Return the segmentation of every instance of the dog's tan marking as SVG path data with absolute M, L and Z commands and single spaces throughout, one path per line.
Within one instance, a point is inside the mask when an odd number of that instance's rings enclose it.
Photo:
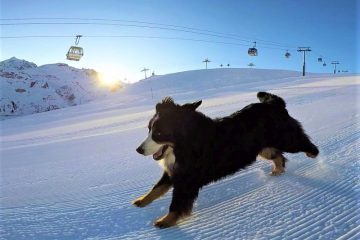
M 261 157 L 273 161 L 273 165 L 272 170 L 270 173 L 271 176 L 277 176 L 283 173 L 284 171 L 283 162 L 284 164 L 285 159 L 281 153 L 275 148 L 264 148 L 259 154 Z
M 177 221 L 180 219 L 181 215 L 175 212 L 169 212 L 169 213 L 165 215 L 156 221 L 154 222 L 154 226 L 155 226 L 159 228 L 167 228 L 176 225 Z
M 278 151 L 274 148 L 264 148 L 264 150 L 263 148 L 259 154 L 262 158 L 264 158 L 268 160 L 272 160 L 278 153 L 277 153 Z
M 163 159 L 159 160 L 158 163 L 169 176 L 171 176 L 173 175 L 173 171 L 175 166 L 175 156 L 173 151 L 173 147 L 169 146 L 166 150 L 164 154 Z
M 305 152 L 306 156 L 312 158 L 316 158 L 316 155 L 310 154 L 312 153 Z
M 276 156 L 273 160 L 272 158 L 273 164 L 272 172 L 269 174 L 272 176 L 277 176 L 283 173 L 284 172 L 283 163 L 285 160 L 283 156 L 281 155 Z
M 163 184 L 159 186 L 154 188 L 149 192 L 133 201 L 132 204 L 138 207 L 144 207 L 146 206 L 155 200 L 159 198 L 165 194 L 171 187 L 172 186 L 167 184 Z

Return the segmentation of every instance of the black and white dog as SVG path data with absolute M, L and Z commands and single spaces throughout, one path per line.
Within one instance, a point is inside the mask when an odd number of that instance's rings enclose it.
M 169 96 L 156 105 L 156 113 L 149 123 L 149 133 L 147 139 L 135 150 L 145 156 L 150 155 L 161 164 L 164 170 L 163 175 L 150 192 L 136 199 L 133 204 L 139 207 L 144 207 L 167 192 L 173 186 L 173 196 L 168 214 L 157 220 L 154 225 L 161 228 L 174 226 L 179 219 L 190 214 L 194 202 L 198 195 L 200 188 L 209 183 L 218 180 L 239 170 L 253 163 L 258 155 L 273 161 L 273 167 L 271 175 L 279 175 L 284 171 L 285 161 L 284 152 L 294 153 L 305 152 L 307 156 L 313 158 L 317 156 L 319 152 L 316 146 L 312 143 L 304 132 L 300 123 L 288 114 L 284 100 L 278 96 L 260 91 L 257 96 L 261 103 L 251 104 L 227 117 L 212 119 L 197 111 L 196 110 L 202 101 L 180 105 L 176 104 Z

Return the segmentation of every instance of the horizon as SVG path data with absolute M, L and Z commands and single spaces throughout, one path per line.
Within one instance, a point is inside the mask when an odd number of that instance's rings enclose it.
M 151 80 L 152 75 L 148 75 L 147 78 L 142 78 L 132 82 L 126 82 L 120 79 L 116 79 L 116 81 L 106 79 L 110 76 L 106 75 L 104 77 L 104 73 L 92 68 L 79 68 L 65 62 L 56 62 L 52 63 L 38 64 L 35 62 L 29 61 L 26 59 L 21 59 L 14 56 L 13 57 L 6 59 L 0 61 L 0 63 L 13 59 L 19 60 L 20 61 L 24 61 L 35 64 L 37 68 L 38 67 L 49 65 L 65 64 L 66 65 L 80 70 L 84 69 L 85 70 L 92 70 L 96 71 L 99 75 L 100 80 L 102 77 L 102 83 L 106 86 L 110 87 L 119 83 L 124 84 L 131 85 L 139 82 L 145 80 Z M 255 67 L 246 66 L 242 67 L 217 67 L 205 69 L 204 68 L 194 69 L 189 69 L 181 71 L 164 73 L 165 74 L 157 74 L 154 76 L 163 76 L 181 73 L 196 71 L 202 71 L 223 70 L 254 70 L 254 71 L 258 70 L 279 71 L 290 72 L 294 72 L 299 73 L 299 77 L 303 77 L 301 70 L 284 69 L 274 68 L 261 68 Z M 359 75 L 360 73 L 350 72 L 345 72 L 341 71 L 336 73 L 336 75 L 348 76 L 352 76 Z M 308 77 L 308 74 L 323 74 L 334 75 L 334 72 L 323 73 L 325 72 L 307 72 L 305 77 Z
M 84 4 L 80 1 L 38 1 L 24 8 L 17 8 L 23 1 L 14 1 L 4 0 L 2 4 L 2 18 L 0 22 L 2 26 L 2 60 L 14 57 L 41 65 L 56 63 L 64 63 L 77 68 L 86 68 L 109 74 L 108 78 L 117 78 L 122 81 L 131 83 L 144 79 L 143 68 L 149 68 L 148 77 L 154 71 L 156 75 L 200 69 L 205 69 L 204 59 L 210 58 L 209 68 L 221 68 L 219 64 L 230 64 L 230 68 L 248 68 L 247 64 L 254 63 L 256 68 L 302 71 L 302 55 L 296 51 L 299 46 L 310 46 L 312 50 L 307 56 L 306 72 L 317 73 L 332 73 L 333 69 L 330 61 L 340 61 L 339 70 L 354 73 L 360 72 L 357 60 L 358 45 L 357 34 L 359 4 L 355 1 L 349 1 L 345 4 L 338 0 L 313 2 L 304 0 L 301 5 L 281 0 L 268 2 L 259 0 L 250 2 L 227 1 L 221 4 L 207 1 L 187 2 L 174 1 L 170 3 L 163 1 L 139 1 L 135 3 L 131 1 L 110 1 L 100 4 L 92 2 Z M 79 62 L 67 61 L 65 55 L 69 47 L 74 44 L 76 34 L 82 34 L 79 45 L 84 48 L 84 56 Z M 257 40 L 258 57 L 249 57 L 246 50 L 252 46 L 252 40 Z M 328 66 L 324 67 L 316 59 L 321 56 Z M 284 57 L 287 48 L 291 54 L 290 60 Z M 58 12 L 59 5 L 64 13 Z M 255 9 L 255 15 L 248 9 Z

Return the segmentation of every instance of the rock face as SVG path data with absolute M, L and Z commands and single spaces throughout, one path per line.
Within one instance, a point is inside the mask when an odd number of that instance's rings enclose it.
M 90 69 L 77 69 L 62 63 L 39 66 L 33 63 L 13 57 L 7 60 L 0 62 L 0 119 L 9 116 L 16 116 L 41 112 L 72 106 L 88 102 L 104 95 L 110 94 L 109 89 L 100 88 L 98 83 L 97 72 Z

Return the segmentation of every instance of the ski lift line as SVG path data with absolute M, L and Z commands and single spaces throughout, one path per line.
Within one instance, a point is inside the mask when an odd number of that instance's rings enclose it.
M 154 39 L 175 40 L 189 41 L 200 42 L 204 42 L 218 44 L 232 45 L 239 46 L 248 46 L 248 44 L 244 44 L 231 42 L 215 41 L 200 39 L 185 38 L 173 37 L 166 37 L 152 36 L 130 35 L 82 35 L 83 38 L 129 38 L 150 39 Z M 22 36 L 0 36 L 0 39 L 4 39 L 31 38 L 72 38 L 75 36 L 73 35 L 26 35 Z M 275 47 L 263 46 L 261 44 L 262 48 L 277 50 L 286 50 L 283 48 Z
M 116 19 L 93 18 L 15 18 L 11 19 L 7 18 L 9 19 L 0 19 L 0 21 L 15 21 L 36 20 L 71 20 L 92 21 L 102 21 L 121 22 L 138 23 L 143 24 L 147 24 L 154 25 L 171 27 L 180 28 L 199 31 L 210 33 L 220 34 L 221 35 L 232 36 L 238 38 L 244 38 L 248 39 L 244 41 L 246 41 L 255 40 L 263 42 L 267 42 L 269 44 L 281 46 L 285 46 L 285 44 L 276 42 L 274 41 L 270 41 L 262 39 L 250 37 L 241 36 L 236 34 L 225 33 L 198 28 L 195 28 L 177 25 L 167 24 L 157 23 L 153 22 L 139 21 L 128 20 Z M 296 46 L 287 45 L 288 48 L 296 48 Z
M 174 40 L 191 41 L 198 42 L 202 42 L 218 44 L 232 45 L 239 46 L 248 46 L 248 44 L 235 43 L 229 42 L 215 41 L 199 39 L 186 38 L 172 37 L 147 36 L 135 35 L 82 35 L 83 38 L 129 38 L 150 39 L 155 39 Z M 72 38 L 75 36 L 73 35 L 29 35 L 25 36 L 0 36 L 0 39 L 7 39 L 26 38 Z M 283 48 L 271 47 L 263 46 L 262 48 L 278 50 L 284 50 Z
M 86 22 L 88 23 L 82 22 L 71 23 L 67 22 L 57 23 L 53 22 L 49 23 L 49 22 L 45 23 L 37 22 L 33 22 L 29 23 L 0 23 L 0 26 L 8 26 L 31 25 L 95 25 L 118 26 L 132 27 L 145 28 L 158 29 L 165 30 L 183 32 L 195 34 L 204 35 L 215 37 L 232 39 L 234 40 L 246 42 L 252 42 L 252 40 L 243 38 L 241 38 L 237 35 L 231 34 L 223 34 L 205 33 L 204 30 L 200 30 L 204 32 L 201 32 L 197 31 L 180 29 L 164 27 L 149 26 L 145 25 L 127 24 L 112 23 L 108 23 Z M 293 48 L 295 49 L 297 47 L 292 47 L 269 41 L 259 39 L 255 38 L 251 38 L 262 42 L 263 42 L 264 45 L 269 45 L 287 48 Z M 209 32 L 214 32 L 212 31 L 206 31 Z
M 95 25 L 116 26 L 134 27 L 143 28 L 147 28 L 165 30 L 183 32 L 195 34 L 211 36 L 213 37 L 226 38 L 244 42 L 252 42 L 251 40 L 239 38 L 240 37 L 231 37 L 217 34 L 200 32 L 196 31 L 179 29 L 165 27 L 161 27 L 142 25 L 130 24 L 108 23 L 88 22 L 89 23 L 81 22 L 75 22 L 71 23 L 67 22 L 57 23 L 51 22 L 53 23 L 30 22 L 32 23 L 0 23 L 0 26 L 8 26 L 29 25 Z M 265 40 L 263 44 L 264 45 L 271 45 L 275 46 L 282 47 L 281 45 L 273 43 L 265 43 Z
M 53 23 L 45 22 L 47 23 L 35 22 L 32 22 L 28 23 L 0 23 L 0 26 L 9 26 L 30 25 L 94 25 L 115 26 L 119 26 L 132 27 L 145 28 L 156 29 L 174 31 L 189 33 L 209 36 L 223 38 L 227 38 L 239 41 L 248 42 L 252 42 L 249 40 L 232 37 L 227 37 L 216 34 L 206 33 L 189 30 L 171 28 L 167 27 L 148 26 L 146 25 L 129 24 L 113 23 L 106 23 L 90 22 L 84 23 L 86 22 L 71 22 L 73 23 L 65 22 L 57 23 L 51 22 Z

